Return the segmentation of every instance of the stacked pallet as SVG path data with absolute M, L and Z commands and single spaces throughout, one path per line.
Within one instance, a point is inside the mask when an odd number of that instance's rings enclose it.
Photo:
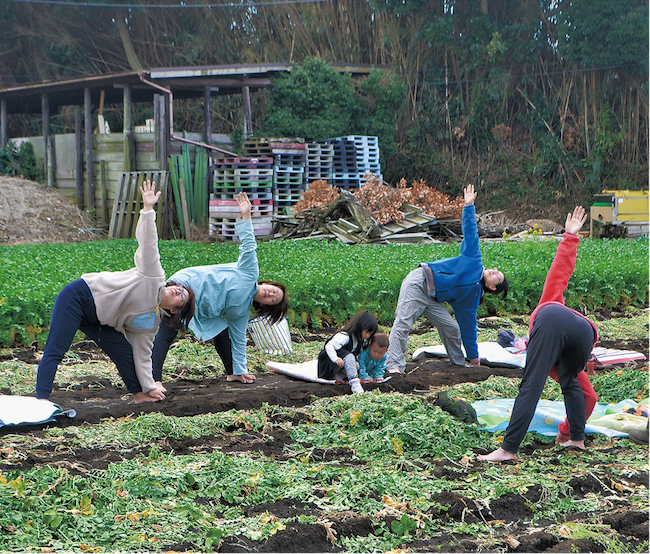
M 365 176 L 369 171 L 381 179 L 379 155 L 378 137 L 370 136 L 349 136 L 330 139 L 326 143 L 333 145 L 333 171 L 330 184 L 344 190 L 358 189 L 365 184 Z
M 235 223 L 241 217 L 236 199 L 239 192 L 243 191 L 247 193 L 253 207 L 251 212 L 255 236 L 269 235 L 272 228 L 273 204 L 273 157 L 236 157 L 222 159 L 214 161 L 214 191 L 211 195 L 209 210 L 210 217 L 209 224 L 209 235 L 230 238 L 236 238 Z
M 306 148 L 303 139 L 271 139 L 270 144 L 274 160 L 274 205 L 276 214 L 286 214 L 290 212 L 291 208 L 300 198 L 305 189 Z
M 244 155 L 258 154 L 271 156 L 273 160 L 273 202 L 275 215 L 286 214 L 290 209 L 300 198 L 305 188 L 306 147 L 303 138 L 254 138 L 244 141 L 243 151 Z
M 366 174 L 371 171 L 381 180 L 378 138 L 370 136 L 346 136 L 308 144 L 298 138 L 253 138 L 243 141 L 242 157 L 217 160 L 214 165 L 214 192 L 211 196 L 209 234 L 224 237 L 236 237 L 234 223 L 240 217 L 235 197 L 240 190 L 246 191 L 253 204 L 253 223 L 257 235 L 271 234 L 273 216 L 291 215 L 293 205 L 297 203 L 311 181 L 323 180 L 342 190 L 358 189 L 365 184 Z
M 306 184 L 307 188 L 310 183 L 317 180 L 323 180 L 327 181 L 331 180 L 333 171 L 334 147 L 332 144 L 320 143 L 308 143 L 306 146 L 307 153 L 305 170 Z

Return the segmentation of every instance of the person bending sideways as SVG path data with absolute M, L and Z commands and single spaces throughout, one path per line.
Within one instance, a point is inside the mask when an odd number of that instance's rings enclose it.
M 71 345 L 77 330 L 81 330 L 101 348 L 115 364 L 120 375 L 136 403 L 161 401 L 165 398 L 164 391 L 154 382 L 151 355 L 154 338 L 162 320 L 168 319 L 175 325 L 190 321 L 194 310 L 194 294 L 191 288 L 174 283 L 166 283 L 159 255 L 155 212 L 153 208 L 161 193 L 155 191 L 155 182 L 145 181 L 141 188 L 143 203 L 136 229 L 137 249 L 135 253 L 135 267 L 125 271 L 88 273 L 63 288 L 56 298 L 52 314 L 49 334 L 37 374 L 36 394 L 39 399 L 49 400 L 58 366 Z
M 579 240 L 577 234 L 586 220 L 585 208 L 577 207 L 567 215 L 564 234 L 546 278 L 541 300 L 530 319 L 526 361 L 519 390 L 502 446 L 489 454 L 477 456 L 480 461 L 499 462 L 510 460 L 514 458 L 531 422 L 546 381 L 549 375 L 558 381 L 562 390 L 568 421 L 561 425 L 556 442 L 564 447 L 573 446 L 584 450 L 585 424 L 597 401 L 597 397 L 589 380 L 585 368 L 598 337 L 596 325 L 578 312 L 565 306 L 563 295 L 575 267 Z M 568 428 L 569 436 L 562 433 L 563 426 Z
M 275 323 L 286 315 L 289 303 L 285 284 L 263 280 L 258 282 L 259 268 L 256 252 L 257 245 L 251 220 L 251 204 L 245 192 L 239 192 L 237 199 L 242 219 L 234 224 L 241 242 L 238 261 L 234 263 L 192 267 L 181 270 L 171 276 L 171 280 L 194 290 L 196 295 L 196 310 L 187 327 L 202 341 L 211 340 L 224 365 L 228 381 L 239 381 L 243 383 L 255 382 L 255 375 L 248 373 L 246 351 L 246 333 L 251 307 L 258 316 L 267 317 L 270 323 Z M 155 381 L 162 387 L 163 364 L 170 347 L 177 335 L 179 327 L 161 326 L 153 347 L 153 364 Z
M 387 368 L 390 373 L 404 372 L 406 364 L 405 356 L 409 334 L 419 317 L 423 314 L 432 326 L 436 327 L 449 357 L 454 365 L 465 366 L 465 359 L 461 347 L 461 340 L 471 364 L 477 366 L 480 362 L 478 351 L 476 314 L 484 293 L 507 295 L 508 282 L 503 273 L 496 268 L 484 269 L 482 262 L 474 202 L 477 196 L 473 185 L 468 185 L 464 190 L 464 206 L 462 216 L 462 240 L 459 256 L 421 264 L 407 275 L 401 286 L 394 322 L 390 334 L 390 344 L 387 355 Z M 455 319 L 450 315 L 445 302 L 453 308 Z

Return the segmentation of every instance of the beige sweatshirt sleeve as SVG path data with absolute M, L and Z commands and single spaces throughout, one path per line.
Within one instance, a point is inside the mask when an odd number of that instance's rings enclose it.
M 153 378 L 152 360 L 151 356 L 152 352 L 154 335 L 146 333 L 133 333 L 125 332 L 125 335 L 132 347 L 136 374 L 143 393 L 147 393 L 156 388 L 155 382 Z
M 139 217 L 135 235 L 138 242 L 138 247 L 134 256 L 135 266 L 138 271 L 148 276 L 156 276 L 160 274 L 162 269 L 158 247 L 158 240 L 156 224 L 156 212 L 152 210 L 147 211 L 141 210 Z

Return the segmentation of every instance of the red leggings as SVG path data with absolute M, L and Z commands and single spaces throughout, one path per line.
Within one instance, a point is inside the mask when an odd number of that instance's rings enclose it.
M 598 397 L 590 381 L 586 371 L 581 371 L 576 377 L 580 386 L 581 386 L 584 396 L 586 407 L 586 418 L 588 420 L 597 402 Z M 567 417 L 559 426 L 559 432 L 564 435 L 570 436 L 570 428 Z M 557 382 L 558 380 L 558 374 L 557 367 L 553 367 L 550 372 L 549 376 Z

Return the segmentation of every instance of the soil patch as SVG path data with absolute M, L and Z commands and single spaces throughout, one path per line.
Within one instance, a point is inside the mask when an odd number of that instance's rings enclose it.
M 86 215 L 82 212 L 56 189 L 47 187 L 21 178 L 4 176 L 0 176 L 0 244 L 56 243 L 65 242 L 82 242 L 99 238 Z
M 264 404 L 299 407 L 311 404 L 312 399 L 351 394 L 347 385 L 326 385 L 308 382 L 270 373 L 258 375 L 255 383 L 247 384 L 226 381 L 225 377 L 202 381 L 180 380 L 164 384 L 168 390 L 167 397 L 163 402 L 148 404 L 133 404 L 130 396 L 124 388 L 113 386 L 105 380 L 98 381 L 92 377 L 75 385 L 75 390 L 55 390 L 51 396 L 51 401 L 66 409 L 75 409 L 77 416 L 68 420 L 61 418 L 60 425 L 80 425 L 86 423 L 98 423 L 102 418 L 111 417 L 118 418 L 153 412 L 174 416 L 188 416 L 232 410 L 252 410 L 260 408 Z M 428 392 L 460 383 L 482 381 L 493 375 L 515 378 L 520 377 L 520 370 L 504 368 L 464 368 L 453 365 L 447 359 L 429 359 L 417 365 L 409 364 L 404 374 L 396 374 L 387 382 L 380 384 L 369 384 L 365 386 L 366 390 L 378 389 L 383 392 L 418 393 Z M 97 390 L 99 384 L 103 389 Z

